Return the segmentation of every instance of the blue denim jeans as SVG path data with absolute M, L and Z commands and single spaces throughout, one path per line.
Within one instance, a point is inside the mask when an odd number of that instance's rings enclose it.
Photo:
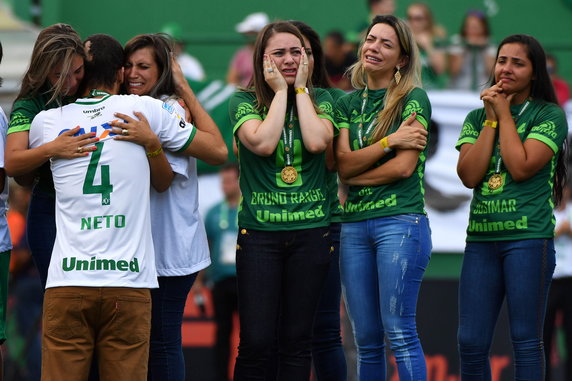
M 332 223 L 330 226 L 330 232 L 333 249 L 332 258 L 326 282 L 322 292 L 318 309 L 314 324 L 314 334 L 312 342 L 312 357 L 316 376 L 318 381 L 343 381 L 347 380 L 347 366 L 341 338 L 340 306 L 341 302 L 341 285 L 339 267 L 339 256 L 341 223 Z
M 29 206 L 27 220 L 27 239 L 31 254 L 38 271 L 43 291 L 45 290 L 49 265 L 56 236 L 55 205 L 55 197 L 40 189 L 36 186 L 33 191 Z
M 175 381 L 185 381 L 185 363 L 182 348 L 182 340 L 181 329 L 184 309 L 188 294 L 199 272 L 184 276 L 158 277 L 159 287 L 151 290 L 152 306 L 151 317 L 151 327 L 148 380 Z
M 234 381 L 270 379 L 284 381 L 306 381 L 310 378 L 311 348 L 313 323 L 324 282 L 328 272 L 331 256 L 331 243 L 328 227 L 290 231 L 258 231 L 240 228 L 237 243 L 237 277 L 240 330 L 240 341 L 238 355 L 234 371 Z M 273 368 L 276 361 L 279 369 Z M 276 370 L 277 376 L 272 375 Z
M 486 242 L 468 242 L 466 246 L 459 287 L 459 328 L 458 335 L 462 380 L 491 380 L 491 373 L 489 361 L 489 351 L 498 315 L 503 302 L 506 296 L 514 355 L 516 380 L 530 380 L 538 381 L 544 379 L 545 368 L 542 336 L 547 297 L 555 264 L 555 253 L 552 239 L 531 239 L 527 240 Z
M 364 381 L 385 379 L 386 370 L 384 338 L 387 336 L 396 359 L 400 381 L 412 380 L 417 381 L 426 379 L 426 366 L 423 351 L 418 337 L 416 325 L 416 307 L 419 290 L 423 275 L 429 261 L 432 246 L 430 237 L 431 233 L 427 217 L 419 214 L 404 214 L 342 224 L 340 265 L 342 288 L 353 329 L 358 353 L 358 380 Z

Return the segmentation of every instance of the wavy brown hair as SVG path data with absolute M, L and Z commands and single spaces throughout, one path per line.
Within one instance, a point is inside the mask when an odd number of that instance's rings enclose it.
M 419 52 L 412 33 L 408 25 L 402 20 L 390 15 L 378 15 L 372 21 L 366 32 L 364 39 L 361 43 L 358 53 L 359 60 L 347 70 L 351 75 L 351 81 L 353 86 L 358 89 L 364 89 L 367 85 L 367 74 L 364 67 L 361 56 L 364 43 L 372 28 L 377 24 L 381 23 L 389 25 L 395 30 L 400 48 L 401 56 L 406 56 L 408 59 L 404 66 L 400 67 L 401 79 L 398 85 L 394 79 L 387 89 L 383 107 L 378 113 L 376 118 L 377 124 L 372 134 L 371 141 L 377 141 L 386 136 L 389 129 L 394 123 L 400 119 L 406 96 L 416 87 L 421 87 Z
M 31 98 L 43 93 L 51 94 L 48 103 L 56 100 L 61 104 L 61 98 L 66 94 L 63 94 L 66 78 L 71 70 L 72 59 L 75 55 L 79 55 L 85 60 L 85 56 L 84 47 L 80 37 L 77 33 L 70 25 L 59 23 L 45 28 L 40 32 L 34 45 L 29 68 L 26 72 L 23 79 L 20 91 L 16 99 Z M 52 69 L 61 64 L 62 66 L 61 75 L 56 83 L 52 86 L 49 82 L 48 77 Z
M 269 39 L 274 35 L 280 33 L 288 33 L 297 37 L 300 41 L 302 46 L 305 47 L 302 35 L 295 25 L 289 22 L 282 21 L 278 21 L 266 25 L 259 33 L 255 44 L 253 57 L 254 73 L 250 83 L 248 87 L 255 92 L 257 100 L 257 109 L 260 110 L 269 108 L 274 96 L 274 92 L 265 80 L 263 68 L 263 59 L 265 50 Z M 310 95 L 313 96 L 311 80 L 309 76 L 307 86 L 310 90 Z

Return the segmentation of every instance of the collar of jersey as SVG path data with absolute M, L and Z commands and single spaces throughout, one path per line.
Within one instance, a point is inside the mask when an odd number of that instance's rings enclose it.
M 101 98 L 83 98 L 79 99 L 75 102 L 76 104 L 85 105 L 91 105 L 103 102 L 104 101 L 109 98 L 113 94 L 109 94 Z

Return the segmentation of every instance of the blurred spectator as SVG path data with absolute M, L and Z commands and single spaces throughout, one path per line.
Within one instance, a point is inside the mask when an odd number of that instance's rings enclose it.
M 174 51 L 175 55 L 185 77 L 192 80 L 201 81 L 205 79 L 205 73 L 203 68 L 198 59 L 192 56 L 185 51 L 186 45 L 181 26 L 177 23 L 172 22 L 163 26 L 161 32 L 170 35 L 175 42 Z
M 558 67 L 556 58 L 552 55 L 547 55 L 547 69 L 553 84 L 557 97 L 559 103 L 562 107 L 570 98 L 570 89 L 568 83 L 558 76 Z
M 228 70 L 226 79 L 229 84 L 240 85 L 238 86 L 247 87 L 253 75 L 253 49 L 258 33 L 270 21 L 266 13 L 259 12 L 248 15 L 243 21 L 236 25 L 235 30 L 243 35 L 246 40 L 246 45 L 236 52 L 232 59 Z
M 351 90 L 352 88 L 351 83 L 348 77 L 344 75 L 349 66 L 350 66 L 358 59 L 352 50 L 352 45 L 348 46 L 342 33 L 338 31 L 331 31 L 326 36 L 324 40 L 324 50 L 326 71 L 333 86 L 345 90 Z
M 238 225 L 237 221 L 238 207 L 241 195 L 239 184 L 239 170 L 237 164 L 228 164 L 220 170 L 221 183 L 224 196 L 224 200 L 213 207 L 208 211 L 205 222 L 211 253 L 212 264 L 207 270 L 208 283 L 212 283 L 212 292 L 217 329 L 215 349 L 214 353 L 215 357 L 214 363 L 216 376 L 215 381 L 227 381 L 229 374 L 230 346 L 234 316 L 237 310 L 236 259 L 236 243 L 238 232 Z
M 446 33 L 443 27 L 435 24 L 431 10 L 425 3 L 412 3 L 407 10 L 407 19 L 413 33 L 420 52 L 421 64 L 423 87 L 427 89 L 443 88 L 445 84 L 445 76 L 447 56 L 446 57 L 445 45 Z
M 36 381 L 40 379 L 41 363 L 41 336 L 40 331 L 42 312 L 42 297 L 43 293 L 37 269 L 33 263 L 26 239 L 26 216 L 31 193 L 30 189 L 19 186 L 14 182 L 10 182 L 9 207 L 7 218 L 13 245 L 10 267 L 11 276 L 10 281 L 9 325 L 10 339 L 7 343 L 8 355 L 8 367 L 6 373 L 6 380 L 31 381 Z
M 546 366 L 546 381 L 554 380 L 551 367 L 555 338 L 556 321 L 561 317 L 561 326 L 564 332 L 567 356 L 559 356 L 564 363 L 563 370 L 563 380 L 572 380 L 572 362 L 570 358 L 572 347 L 572 204 L 570 200 L 571 188 L 566 186 L 561 203 L 554 211 L 556 222 L 554 245 L 556 254 L 556 266 L 548 298 L 544 330 L 544 335 Z
M 496 51 L 496 46 L 490 42 L 491 32 L 486 14 L 479 10 L 471 10 L 466 13 L 461 29 L 460 34 L 452 37 L 449 49 L 449 60 L 450 88 L 455 89 L 478 91 L 482 90 L 486 85 L 489 78 L 495 61 Z
M 364 36 L 363 35 L 367 29 L 373 18 L 377 15 L 393 15 L 396 9 L 396 5 L 395 0 L 366 0 L 368 11 L 367 18 L 361 21 L 357 28 L 353 31 L 346 33 L 346 40 L 353 45 L 355 51 L 357 51 L 357 46 Z

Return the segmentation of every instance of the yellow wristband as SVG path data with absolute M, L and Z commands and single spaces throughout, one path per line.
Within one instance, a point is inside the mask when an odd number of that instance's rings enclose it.
M 161 145 L 157 150 L 151 152 L 147 152 L 146 154 L 148 158 L 153 158 L 159 156 L 163 151 L 163 149 Z
M 483 124 L 483 127 L 486 127 L 497 128 L 498 124 L 498 122 L 497 121 L 485 120 Z
M 384 152 L 388 153 L 392 151 L 392 148 L 389 147 L 388 137 L 386 136 L 379 141 L 380 145 L 384 151 Z
M 309 94 L 309 91 L 307 87 L 298 87 L 300 88 L 295 88 L 295 92 L 296 94 L 300 94 L 304 93 Z

